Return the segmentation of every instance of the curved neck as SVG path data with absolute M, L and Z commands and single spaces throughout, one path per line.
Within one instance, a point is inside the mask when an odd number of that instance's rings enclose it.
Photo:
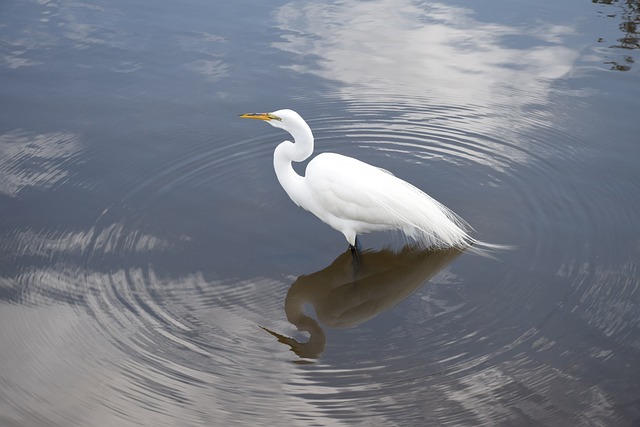
M 303 305 L 305 301 L 304 297 L 299 295 L 294 295 L 298 280 L 290 289 L 285 300 L 285 311 L 288 321 L 292 324 L 297 327 L 298 331 L 309 333 L 309 338 L 307 342 L 301 342 L 293 338 L 278 333 L 264 327 L 260 327 L 277 338 L 279 342 L 286 344 L 299 356 L 303 358 L 318 358 L 324 351 L 326 344 L 326 336 L 324 331 L 316 320 L 304 314 L 303 309 Z
M 293 325 L 300 331 L 309 333 L 309 338 L 307 342 L 302 342 L 292 339 L 287 343 L 298 356 L 309 358 L 318 358 L 325 348 L 326 342 L 326 336 L 323 329 L 316 320 L 304 314 L 303 305 L 305 302 L 304 296 L 300 295 L 295 295 L 295 282 L 287 294 L 284 306 L 287 319 Z
M 287 193 L 294 202 L 299 205 L 298 201 L 302 191 L 303 177 L 296 173 L 291 164 L 292 161 L 299 162 L 304 161 L 312 155 L 314 147 L 314 139 L 312 133 L 306 122 L 289 131 L 293 137 L 295 142 L 285 141 L 277 146 L 274 153 L 274 167 L 278 180 Z

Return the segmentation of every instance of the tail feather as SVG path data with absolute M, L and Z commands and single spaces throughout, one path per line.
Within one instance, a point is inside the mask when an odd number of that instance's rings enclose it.
M 386 211 L 386 216 L 394 228 L 398 228 L 408 237 L 424 248 L 449 248 L 454 247 L 467 249 L 472 252 L 490 256 L 490 251 L 509 249 L 509 246 L 486 243 L 475 239 L 468 233 L 475 231 L 467 222 L 447 207 L 419 189 L 410 184 L 396 178 L 392 192 L 384 191 L 376 191 L 368 194 L 380 207 Z M 388 195 L 401 196 L 396 198 L 405 201 L 402 205 L 397 203 Z M 402 183 L 402 186 L 397 186 L 398 182 Z

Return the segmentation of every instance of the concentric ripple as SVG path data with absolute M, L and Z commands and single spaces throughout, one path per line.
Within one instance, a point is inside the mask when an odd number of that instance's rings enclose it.
M 608 207 L 596 195 L 610 188 L 581 192 L 580 181 L 589 179 L 573 160 L 579 143 L 560 128 L 552 129 L 534 121 L 530 131 L 499 132 L 482 127 L 482 116 L 471 107 L 330 103 L 300 105 L 316 134 L 318 151 L 338 151 L 386 168 L 424 189 L 468 219 L 482 240 L 516 245 L 516 250 L 495 254 L 497 260 L 468 255 L 434 261 L 434 271 L 418 272 L 398 248 L 365 253 L 361 266 L 354 266 L 347 251 L 332 263 L 326 252 L 342 244 L 340 237 L 293 207 L 279 187 L 270 167 L 274 144 L 288 136 L 256 123 L 233 124 L 213 142 L 196 132 L 178 153 L 126 173 L 138 177 L 134 186 L 111 193 L 106 206 L 86 229 L 17 228 L 2 244 L 14 253 L 17 268 L 2 281 L 3 313 L 16 325 L 2 336 L 16 351 L 2 353 L 11 374 L 3 376 L 4 389 L 16 396 L 3 407 L 10 418 L 31 421 L 47 416 L 54 424 L 87 423 L 99 409 L 108 422 L 131 422 L 140 417 L 159 426 L 186 413 L 188 423 L 241 418 L 276 422 L 280 419 L 353 420 L 364 417 L 384 426 L 397 418 L 415 424 L 434 414 L 442 423 L 481 423 L 560 419 L 574 422 L 577 407 L 604 421 L 612 405 L 607 398 L 618 386 L 600 387 L 597 375 L 585 373 L 593 363 L 611 363 L 625 353 L 631 328 L 638 326 L 633 304 L 626 302 L 637 296 L 637 268 L 629 256 L 624 268 L 597 262 L 594 241 L 613 225 L 602 221 Z M 364 236 L 367 246 L 384 245 L 389 235 Z M 554 389 L 582 390 L 576 398 L 557 398 Z M 584 333 L 601 334 L 601 343 L 579 344 Z M 317 246 L 293 257 L 302 237 Z M 48 404 L 34 411 L 27 396 L 33 393 Z M 361 274 L 374 265 L 382 272 L 357 280 L 353 267 Z M 17 354 L 33 354 L 28 372 Z M 577 337 L 568 341 L 558 334 L 561 330 Z M 414 266 L 429 266 L 431 254 Z M 417 408 L 416 399 L 429 404 Z
M 470 8 L 446 3 L 393 0 L 288 3 L 196 2 L 188 5 L 160 1 L 152 8 L 117 2 L 7 2 L 7 21 L 0 25 L 4 107 L 0 124 L 0 426 L 101 426 L 572 425 L 635 425 L 640 418 L 640 308 L 637 90 L 629 75 L 582 68 L 597 39 L 586 28 L 592 21 L 559 2 Z M 288 135 L 261 122 L 239 120 L 240 113 L 293 107 L 308 121 L 316 138 L 315 152 L 338 152 L 381 167 L 417 186 L 465 218 L 481 241 L 514 246 L 482 256 L 454 251 L 418 251 L 393 232 L 361 236 L 365 251 L 355 260 L 341 235 L 294 205 L 279 186 L 272 167 L 272 150 Z

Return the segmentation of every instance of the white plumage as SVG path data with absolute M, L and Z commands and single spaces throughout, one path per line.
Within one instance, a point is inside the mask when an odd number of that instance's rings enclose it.
M 332 153 L 320 154 L 310 161 L 303 177 L 293 170 L 292 163 L 305 160 L 313 154 L 314 142 L 311 130 L 305 121 L 295 111 L 284 109 L 269 113 L 248 113 L 240 117 L 263 120 L 290 133 L 296 142 L 285 141 L 278 145 L 274 153 L 274 166 L 279 182 L 292 200 L 299 206 L 309 211 L 326 223 L 343 234 L 352 247 L 357 247 L 357 234 L 383 230 L 399 230 L 423 247 L 445 248 L 454 247 L 464 248 L 476 242 L 468 233 L 469 225 L 449 209 L 419 189 L 384 170 L 350 157 Z

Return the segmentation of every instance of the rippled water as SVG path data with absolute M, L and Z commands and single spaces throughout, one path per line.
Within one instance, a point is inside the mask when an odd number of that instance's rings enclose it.
M 8 1 L 0 5 L 1 98 L 0 138 L 0 426 L 389 425 L 634 425 L 640 422 L 640 176 L 638 42 L 639 5 L 635 1 L 444 3 L 403 0 L 186 3 L 75 2 L 55 1 Z M 490 258 L 454 251 L 421 251 L 407 246 L 397 234 L 363 235 L 364 253 L 356 268 L 342 236 L 292 204 L 277 182 L 270 163 L 273 148 L 288 135 L 263 124 L 238 120 L 238 113 L 294 108 L 307 119 L 317 139 L 316 150 L 348 154 L 391 171 L 428 192 L 473 224 L 478 239 L 515 246 Z

